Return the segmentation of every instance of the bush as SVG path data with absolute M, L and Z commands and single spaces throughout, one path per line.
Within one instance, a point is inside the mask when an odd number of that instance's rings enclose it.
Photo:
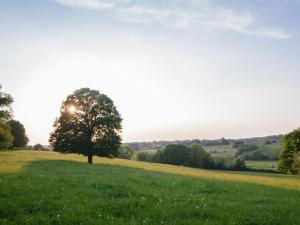
M 199 145 L 193 144 L 188 150 L 187 155 L 188 153 L 186 165 L 192 167 L 208 168 L 212 168 L 214 163 L 209 153 L 208 153 Z
M 187 167 L 188 162 L 189 148 L 186 146 L 185 145 L 181 145 L 171 144 L 172 145 L 167 145 L 162 151 L 160 154 L 159 159 L 161 163 L 171 164 L 176 165 L 186 165 Z
M 214 169 L 225 170 L 245 170 L 247 168 L 245 164 L 244 160 L 238 158 L 238 159 L 227 158 L 221 157 L 219 157 L 214 159 Z
M 124 145 L 120 147 L 118 151 L 119 152 L 117 157 L 119 158 L 126 159 L 131 159 L 134 153 L 132 147 L 127 145 Z
M 152 162 L 153 154 L 151 154 L 147 152 L 141 152 L 137 154 L 137 160 L 141 161 Z
M 39 144 L 35 144 L 33 147 L 34 150 L 45 150 L 43 146 L 42 145 L 38 143 Z
M 245 161 L 241 159 L 236 159 L 233 165 L 232 169 L 235 170 L 245 170 L 247 168 L 245 164 Z

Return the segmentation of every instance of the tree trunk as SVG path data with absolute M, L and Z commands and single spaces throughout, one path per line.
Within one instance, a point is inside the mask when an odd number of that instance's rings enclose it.
M 92 161 L 93 156 L 94 155 L 90 154 L 88 156 L 88 163 L 90 164 L 94 163 Z

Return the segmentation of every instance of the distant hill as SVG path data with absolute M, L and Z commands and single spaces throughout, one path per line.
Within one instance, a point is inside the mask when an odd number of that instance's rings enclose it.
M 270 135 L 272 136 L 258 137 L 249 138 L 231 139 L 227 139 L 223 138 L 210 140 L 206 139 L 194 139 L 186 140 L 164 141 L 166 140 L 147 142 L 136 142 L 126 143 L 126 144 L 131 146 L 134 150 L 135 151 L 139 151 L 153 149 L 158 149 L 163 148 L 168 145 L 171 144 L 181 144 L 186 145 L 199 144 L 203 146 L 203 147 L 212 146 L 217 146 L 232 145 L 236 143 L 242 143 L 248 145 L 252 145 L 273 144 L 281 144 L 282 139 L 283 135 Z

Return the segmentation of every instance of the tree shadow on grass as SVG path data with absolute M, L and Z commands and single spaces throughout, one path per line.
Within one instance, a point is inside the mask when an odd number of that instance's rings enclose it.
M 254 184 L 243 184 L 236 182 L 195 178 L 182 175 L 175 175 L 124 166 L 101 164 L 90 165 L 86 163 L 62 160 L 38 160 L 24 166 L 22 170 L 11 174 L 0 174 L 0 224 L 96 224 L 142 224 L 146 217 L 153 224 L 159 224 L 162 220 L 166 224 L 193 224 L 196 220 L 200 224 L 209 221 L 214 221 L 210 224 L 230 224 L 230 221 L 235 221 L 235 224 L 244 224 L 245 220 L 249 224 L 285 224 L 292 224 L 292 221 L 299 221 L 299 212 L 300 191 L 288 190 L 277 187 L 270 187 Z M 288 222 L 285 216 L 288 212 L 289 216 Z

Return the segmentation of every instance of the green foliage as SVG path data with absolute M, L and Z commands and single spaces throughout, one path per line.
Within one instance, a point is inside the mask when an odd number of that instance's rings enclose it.
M 265 160 L 269 159 L 267 155 L 266 157 L 262 152 L 263 151 L 256 150 L 252 152 L 245 155 L 244 158 L 246 160 Z
M 13 136 L 12 136 L 9 123 L 7 121 L 11 118 L 12 114 L 11 105 L 13 101 L 12 97 L 8 94 L 5 93 L 1 91 L 2 87 L 0 84 L 0 148 L 7 148 L 11 146 L 12 146 Z
M 29 140 L 27 136 L 26 135 L 24 126 L 18 121 L 14 120 L 10 120 L 9 123 L 11 128 L 11 132 L 14 138 L 13 141 L 13 147 L 25 147 L 27 144 Z
M 44 147 L 40 144 L 38 143 L 34 145 L 33 148 L 35 150 L 44 150 Z
M 0 119 L 0 148 L 7 148 L 12 146 L 13 138 L 12 134 L 11 133 L 11 129 L 9 124 L 6 120 L 2 119 Z
M 233 167 L 234 170 L 245 170 L 246 168 L 245 161 L 241 159 L 237 158 L 239 159 L 236 159 L 234 164 Z
M 236 159 L 231 158 L 217 157 L 218 158 L 214 158 L 214 162 L 213 167 L 214 169 L 223 170 L 246 170 L 247 168 L 244 160 L 238 158 Z
M 293 171 L 297 171 L 294 173 L 298 173 L 300 176 L 300 151 L 294 155 L 294 156 Z
M 177 165 L 186 165 L 187 167 L 189 156 L 189 149 L 187 146 L 183 145 L 179 145 L 171 144 L 172 145 L 167 145 L 160 153 L 160 157 L 159 162 L 162 163 Z
M 146 152 L 141 152 L 137 154 L 137 160 L 141 161 L 152 162 L 153 162 L 153 154 Z
M 121 143 L 120 130 L 121 132 L 121 123 L 122 119 L 113 102 L 110 98 L 98 91 L 87 88 L 82 88 L 69 95 L 62 105 L 60 110 L 61 114 L 54 124 L 54 132 L 51 133 L 49 141 L 53 147 L 55 152 L 56 151 L 67 153 L 78 153 L 88 156 L 88 162 L 92 163 L 92 155 L 113 157 L 118 155 L 118 149 Z
M 282 150 L 280 154 L 280 161 L 278 167 L 279 171 L 287 173 L 297 174 L 300 171 L 297 165 L 298 161 L 298 154 L 300 151 L 300 128 L 297 129 L 289 133 L 284 136 L 283 141 Z
M 131 159 L 134 153 L 132 147 L 128 145 L 124 145 L 120 146 L 120 147 L 118 151 L 119 152 L 118 154 L 118 158 L 129 159 Z
M 170 144 L 172 145 L 167 145 L 164 149 L 158 150 L 153 154 L 147 152 L 143 152 L 139 153 L 137 159 L 141 161 L 145 161 L 161 163 L 177 165 L 181 165 L 189 167 L 200 168 L 209 168 L 213 167 L 213 161 L 211 157 L 200 145 L 194 144 L 189 147 L 184 145 L 180 145 Z
M 210 155 L 210 154 L 205 151 L 200 145 L 194 144 L 188 149 L 188 155 L 186 165 L 188 166 L 198 168 L 196 167 L 205 168 L 212 168 L 213 166 L 213 160 Z
M 231 170 L 245 170 L 246 166 L 244 160 L 240 159 L 237 159 L 221 157 L 212 158 L 209 153 L 204 150 L 202 146 L 195 144 L 190 146 L 180 145 L 171 144 L 166 146 L 163 150 L 157 150 L 154 154 L 149 152 L 142 152 L 138 153 L 137 159 L 141 161 L 146 161 L 151 162 L 168 164 L 177 165 L 181 165 L 189 167 L 210 169 Z
M 10 120 L 9 119 L 11 118 L 12 114 L 11 105 L 13 101 L 13 98 L 8 94 L 1 91 L 2 87 L 0 84 L 0 119 Z

